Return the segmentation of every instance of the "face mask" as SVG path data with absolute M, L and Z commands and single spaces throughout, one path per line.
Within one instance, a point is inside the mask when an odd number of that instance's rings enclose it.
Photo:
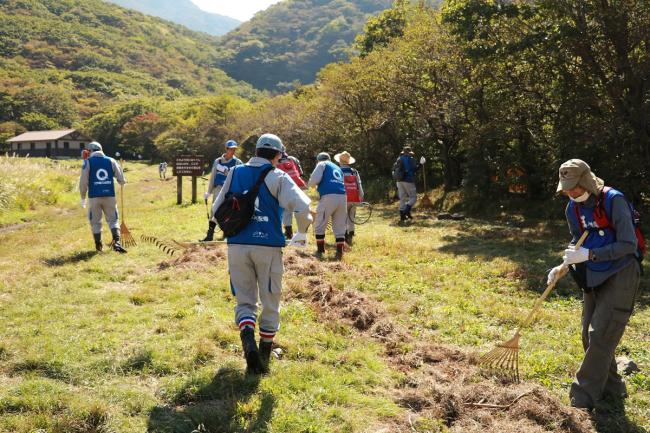
M 583 194 L 578 197 L 570 199 L 574 201 L 575 202 L 580 203 L 584 202 L 588 199 L 590 195 L 589 192 L 585 191 Z

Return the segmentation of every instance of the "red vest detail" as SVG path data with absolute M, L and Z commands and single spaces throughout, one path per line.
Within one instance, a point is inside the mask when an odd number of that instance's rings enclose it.
M 355 174 L 348 174 L 344 176 L 344 182 L 347 198 L 347 203 L 357 203 L 361 202 L 360 192 L 357 177 Z
M 300 172 L 297 166 L 293 160 L 289 159 L 284 160 L 279 162 L 277 169 L 278 168 L 288 174 L 295 183 L 303 190 L 307 185 L 304 181 L 300 176 Z

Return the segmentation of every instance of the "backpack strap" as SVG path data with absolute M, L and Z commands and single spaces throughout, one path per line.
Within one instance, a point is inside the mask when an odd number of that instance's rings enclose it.
M 268 174 L 269 173 L 274 170 L 274 168 L 272 164 L 271 166 L 264 169 L 253 187 L 250 192 L 253 196 L 257 197 L 258 194 L 262 184 L 265 180 L 265 179 Z

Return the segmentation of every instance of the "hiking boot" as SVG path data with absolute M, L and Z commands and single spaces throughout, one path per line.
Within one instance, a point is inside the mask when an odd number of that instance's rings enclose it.
M 112 229 L 111 232 L 112 232 L 113 240 L 113 250 L 116 252 L 123 253 L 127 253 L 127 250 L 123 248 L 123 247 L 120 242 L 120 234 L 119 229 Z
M 95 234 L 94 232 L 93 235 L 95 243 L 95 247 L 97 252 L 102 252 L 103 248 L 103 246 L 101 238 L 101 233 Z
M 270 370 L 269 366 L 270 366 L 271 353 L 273 344 L 273 342 L 260 341 L 259 350 L 260 361 L 261 361 L 263 372 L 264 374 L 268 374 Z
M 406 214 L 405 211 L 400 210 L 400 223 L 401 223 L 405 222 L 407 217 L 406 218 Z
M 200 241 L 201 242 L 212 242 L 214 238 L 214 232 L 216 227 L 216 223 L 212 221 L 209 221 L 209 227 L 205 238 Z
M 246 374 L 261 374 L 263 371 L 263 367 L 260 358 L 260 353 L 257 346 L 255 338 L 255 332 L 253 328 L 246 327 L 240 333 L 240 337 L 242 342 L 242 346 L 247 365 Z
M 350 246 L 354 245 L 353 244 L 353 239 L 355 235 L 355 232 L 353 231 L 346 233 L 346 243 Z
M 285 237 L 288 241 L 289 240 L 293 238 L 293 233 L 292 226 L 285 226 Z
M 325 250 L 325 243 L 326 242 L 317 240 L 317 247 L 316 256 L 317 258 L 321 258 L 324 256 Z

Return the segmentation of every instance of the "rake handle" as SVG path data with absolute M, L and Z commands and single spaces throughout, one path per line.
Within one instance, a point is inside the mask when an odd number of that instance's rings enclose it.
M 120 192 L 121 206 L 122 222 L 125 222 L 124 202 L 124 186 L 122 185 L 120 185 Z
M 536 301 L 532 309 L 518 330 L 517 333 L 518 335 L 522 329 L 526 327 L 532 323 L 534 317 L 537 312 L 545 300 L 554 288 L 559 280 L 569 271 L 568 265 L 563 264 L 559 274 L 554 280 L 551 284 L 549 284 L 543 293 Z M 585 231 L 574 246 L 574 250 L 580 248 L 586 239 L 589 233 L 588 231 Z

